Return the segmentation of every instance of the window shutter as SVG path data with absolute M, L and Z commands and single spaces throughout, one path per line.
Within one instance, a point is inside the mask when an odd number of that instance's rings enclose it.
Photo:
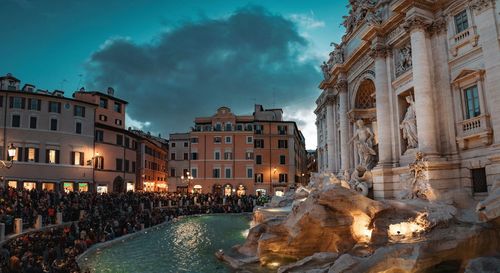
M 29 148 L 25 148 L 24 155 L 24 161 L 27 162 L 28 162 L 29 152 Z
M 75 152 L 71 152 L 71 165 L 75 165 Z
M 39 162 L 39 148 L 35 148 L 35 162 Z
M 17 155 L 18 161 L 23 161 L 23 154 L 24 156 L 23 151 L 23 147 L 18 147 L 18 150 Z
M 56 164 L 59 164 L 60 162 L 60 152 L 59 150 L 55 150 L 55 155 L 56 159 L 55 157 Z
M 11 96 L 9 99 L 9 108 L 13 108 L 14 100 L 13 96 L 12 98 Z
M 47 149 L 46 150 L 46 155 L 45 153 L 46 157 L 44 158 L 46 158 L 45 163 L 49 163 L 49 151 L 51 150 Z
M 82 106 L 82 117 L 85 117 L 85 107 Z
M 21 100 L 21 108 L 24 109 L 25 109 L 26 100 L 27 99 L 23 98 Z
M 28 110 L 32 110 L 31 106 L 32 102 L 32 100 L 30 97 L 28 100 Z
M 61 113 L 61 103 L 57 103 L 58 108 L 57 106 L 58 112 L 59 113 Z
M 37 110 L 40 111 L 41 111 L 41 101 L 42 100 L 38 99 Z
M 80 165 L 83 166 L 84 166 L 84 153 L 82 152 L 80 152 Z
M 73 114 L 75 117 L 77 114 L 77 106 L 76 105 L 72 108 L 74 109 Z

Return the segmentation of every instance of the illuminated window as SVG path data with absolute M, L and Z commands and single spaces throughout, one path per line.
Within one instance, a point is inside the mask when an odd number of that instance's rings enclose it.
M 23 188 L 27 190 L 32 190 L 36 189 L 36 183 L 34 182 L 23 182 Z
M 36 149 L 34 148 L 27 148 L 28 152 L 28 161 L 33 162 L 38 161 L 36 157 L 37 157 L 36 154 Z
M 47 158 L 46 163 L 54 164 L 58 164 L 59 162 L 59 151 L 54 149 L 49 149 L 48 151 L 47 149 L 46 160 Z
M 8 181 L 8 187 L 14 188 L 18 188 L 17 187 L 18 182 L 14 180 L 10 180 L 12 181 Z
M 256 173 L 255 176 L 255 182 L 258 183 L 262 183 L 263 181 L 263 174 L 261 173 Z

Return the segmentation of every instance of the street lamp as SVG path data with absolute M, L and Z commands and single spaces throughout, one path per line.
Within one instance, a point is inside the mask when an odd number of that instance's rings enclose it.
M 17 150 L 15 146 L 11 143 L 9 147 L 8 148 L 8 160 L 0 160 L 0 168 L 6 168 L 8 169 L 12 167 L 13 163 L 13 159 L 16 155 Z
M 188 172 L 187 170 L 186 175 L 182 175 L 181 178 L 182 182 L 185 183 L 187 182 L 188 189 L 187 190 L 189 194 L 189 190 L 191 182 L 191 181 L 193 178 L 193 176 L 191 176 L 189 170 Z

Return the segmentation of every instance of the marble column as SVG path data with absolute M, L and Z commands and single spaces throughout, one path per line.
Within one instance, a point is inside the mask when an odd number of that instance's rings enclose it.
M 341 166 L 342 172 L 350 168 L 349 163 L 348 140 L 349 136 L 348 131 L 349 126 L 348 125 L 348 119 L 347 114 L 348 108 L 347 85 L 347 80 L 341 79 L 337 84 L 339 104 L 339 117 L 340 139 Z
M 428 155 L 437 154 L 438 150 L 436 126 L 435 107 L 432 81 L 431 66 L 428 45 L 428 38 L 426 32 L 428 25 L 425 21 L 425 19 L 418 16 L 414 16 L 406 21 L 405 27 L 410 33 L 412 53 L 413 79 L 415 98 L 416 115 L 418 132 L 418 149 Z
M 332 173 L 333 173 L 334 169 L 334 129 L 333 108 L 333 102 L 331 101 L 327 101 L 326 110 L 326 115 L 327 141 L 326 139 L 327 147 L 327 155 L 328 161 L 327 172 Z
M 372 49 L 371 54 L 375 62 L 375 76 L 376 98 L 376 110 L 378 129 L 378 153 L 379 159 L 378 166 L 391 165 L 393 160 L 392 159 L 391 116 L 391 110 L 388 77 L 386 58 L 387 54 L 387 50 L 384 45 L 376 44 L 374 48 Z

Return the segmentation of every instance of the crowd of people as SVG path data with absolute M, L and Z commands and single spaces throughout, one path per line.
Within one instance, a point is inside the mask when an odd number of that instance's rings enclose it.
M 1 272 L 17 273 L 21 272 L 38 273 L 46 272 L 55 273 L 64 273 L 81 272 L 75 258 L 93 244 L 107 241 L 128 234 L 186 215 L 213 213 L 228 213 L 251 212 L 255 206 L 266 200 L 262 197 L 247 195 L 216 196 L 211 194 L 188 194 L 136 192 L 99 194 L 88 192 L 54 192 L 35 190 L 21 190 L 10 188 L 6 189 L 0 188 L 0 222 L 4 223 L 6 234 L 12 233 L 14 218 L 22 218 L 25 228 L 33 227 L 37 216 L 41 214 L 43 225 L 47 227 L 20 235 L 6 241 L 0 250 L 0 266 Z M 62 213 L 64 225 L 49 226 L 56 223 L 56 213 Z

